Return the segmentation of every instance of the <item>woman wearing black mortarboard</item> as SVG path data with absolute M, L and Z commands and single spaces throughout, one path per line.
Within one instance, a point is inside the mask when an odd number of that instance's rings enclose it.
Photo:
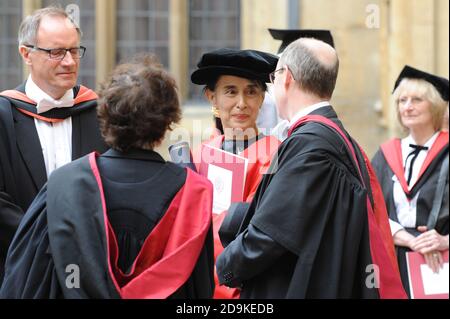
M 199 85 L 205 85 L 205 96 L 211 104 L 215 114 L 223 128 L 223 134 L 212 138 L 207 144 L 234 154 L 248 158 L 248 163 L 243 196 L 244 201 L 250 202 L 262 177 L 269 167 L 273 153 L 278 149 L 280 141 L 272 136 L 265 136 L 259 132 L 256 122 L 264 97 L 267 88 L 266 83 L 270 81 L 269 74 L 275 69 L 278 58 L 271 54 L 253 50 L 241 50 L 225 48 L 206 53 L 202 56 L 198 65 L 198 69 L 194 71 L 191 77 L 192 82 Z M 216 257 L 222 252 L 223 248 L 219 238 L 218 231 L 227 213 L 226 211 L 219 214 L 214 214 L 213 219 L 214 242 L 215 246 L 214 253 Z M 236 298 L 240 295 L 236 289 L 216 286 L 214 298 Z M 199 164 L 201 155 L 199 151 L 194 154 L 195 163 Z
M 55 171 L 24 217 L 8 253 L 5 278 L 0 295 L 5 298 L 211 298 L 214 290 L 213 271 L 213 245 L 211 221 L 212 185 L 206 178 L 164 160 L 153 148 L 160 143 L 168 129 L 180 119 L 181 113 L 175 81 L 152 56 L 143 56 L 117 67 L 100 91 L 98 114 L 102 135 L 111 149 L 101 155 L 92 153 Z
M 394 242 L 396 246 L 403 285 L 409 291 L 407 268 L 405 253 L 412 250 L 423 254 L 428 264 L 436 273 L 443 263 L 442 252 L 449 249 L 448 161 L 449 139 L 448 133 L 441 130 L 445 112 L 448 107 L 449 95 L 449 80 L 416 69 L 406 65 L 395 82 L 394 96 L 397 107 L 397 112 L 400 123 L 407 131 L 408 136 L 402 139 L 396 138 L 384 143 L 371 161 L 375 169 L 383 191 L 390 218 L 391 230 Z

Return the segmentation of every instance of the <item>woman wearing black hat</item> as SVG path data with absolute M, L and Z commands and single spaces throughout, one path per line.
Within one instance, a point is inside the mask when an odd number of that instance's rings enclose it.
M 449 247 L 448 165 L 449 135 L 441 130 L 445 112 L 448 107 L 449 95 L 449 80 L 409 67 L 405 66 L 396 82 L 393 94 L 396 102 L 399 121 L 409 135 L 402 139 L 393 139 L 382 145 L 372 161 L 383 191 L 390 219 L 391 230 L 397 250 L 399 263 L 403 284 L 409 293 L 409 287 L 406 258 L 405 253 L 409 251 L 419 252 L 433 271 L 438 273 L 443 263 L 444 253 Z
M 259 133 L 256 123 L 257 117 L 265 96 L 266 84 L 270 81 L 269 74 L 275 69 L 278 58 L 271 54 L 253 50 L 241 50 L 224 48 L 209 52 L 203 55 L 198 65 L 198 69 L 193 72 L 191 79 L 193 83 L 205 86 L 205 96 L 211 104 L 215 116 L 219 119 L 223 129 L 223 134 L 213 138 L 205 144 L 248 158 L 248 163 L 243 196 L 244 201 L 250 202 L 261 179 L 262 174 L 268 169 L 272 155 L 277 149 L 280 142 L 272 136 L 265 136 Z M 218 232 L 227 211 L 213 217 L 213 226 L 215 246 L 214 254 L 216 258 L 223 249 Z M 238 290 L 216 285 L 215 298 L 237 298 L 239 294 Z M 200 155 L 198 151 L 195 155 L 196 163 L 200 163 Z M 217 275 L 215 279 L 217 284 Z

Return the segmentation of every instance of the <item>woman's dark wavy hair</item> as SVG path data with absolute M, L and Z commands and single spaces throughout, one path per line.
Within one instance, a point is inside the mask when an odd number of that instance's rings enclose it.
M 181 111 L 176 82 L 173 78 L 162 66 L 154 55 L 141 54 L 124 63 L 117 66 L 106 81 L 102 84 L 98 93 L 99 97 L 97 115 L 99 120 L 101 133 L 106 143 L 114 149 L 125 152 L 132 148 L 152 149 L 161 142 L 167 130 L 171 130 L 172 123 L 178 123 L 181 118 Z

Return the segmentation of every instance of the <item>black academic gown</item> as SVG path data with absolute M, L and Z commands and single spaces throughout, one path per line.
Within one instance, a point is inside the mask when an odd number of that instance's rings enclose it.
M 194 185 L 184 185 L 188 179 L 186 170 L 171 163 L 166 163 L 156 152 L 136 150 L 125 154 L 110 150 L 96 160 L 101 178 L 101 184 L 97 184 L 95 172 L 90 159 L 86 156 L 55 171 L 28 210 L 15 236 L 8 254 L 4 284 L 0 291 L 1 298 L 138 298 L 155 297 L 154 291 L 145 295 L 146 288 L 152 288 L 152 282 L 140 276 L 124 277 L 141 268 L 157 268 L 158 261 L 149 267 L 142 259 L 165 258 L 148 254 L 143 258 L 145 249 L 149 250 L 147 238 L 162 222 L 173 201 L 180 196 L 190 197 L 187 186 L 193 187 L 198 197 L 193 196 L 192 200 L 202 199 L 201 194 L 212 195 L 212 189 L 197 177 Z M 198 224 L 194 227 L 206 226 L 199 249 L 189 251 L 189 256 L 194 259 L 185 280 L 170 292 L 169 298 L 211 298 L 214 289 L 213 274 L 213 249 L 210 198 L 207 225 Z M 78 288 L 73 288 L 72 274 L 69 265 L 79 266 L 80 280 Z M 171 283 L 170 270 L 166 263 L 165 267 L 168 272 L 163 274 L 162 283 L 153 284 L 162 289 Z M 158 239 L 173 244 L 172 238 L 152 237 L 152 249 L 157 251 Z M 123 287 L 133 280 L 138 289 L 128 291 Z M 205 207 L 200 201 L 197 205 L 199 216 Z M 183 258 L 182 266 L 189 267 L 188 258 Z M 117 246 L 118 254 L 116 261 L 112 252 Z M 182 238 L 182 244 L 190 243 L 190 238 Z M 197 216 L 188 216 L 190 221 L 197 221 Z M 178 212 L 175 220 L 184 217 Z M 67 287 L 67 281 L 72 282 L 72 288 Z M 179 268 L 172 271 L 176 274 L 180 273 Z M 180 208 L 187 202 L 183 199 Z M 170 254 L 178 254 L 179 249 Z
M 366 287 L 366 267 L 372 263 L 369 245 L 369 230 L 367 216 L 367 191 L 360 182 L 359 175 L 343 141 L 336 133 L 318 123 L 307 123 L 296 129 L 281 145 L 272 166 L 273 171 L 263 177 L 246 217 L 241 226 L 241 234 L 227 246 L 216 262 L 216 266 L 220 283 L 233 287 L 242 287 L 241 298 L 379 298 L 378 290 Z M 320 108 L 311 113 L 325 116 L 343 127 L 331 106 Z M 357 150 L 357 154 L 366 185 L 369 185 L 367 172 L 364 168 L 361 154 Z
M 35 106 L 27 102 L 12 98 L 8 98 L 0 95 L 0 237 L 0 284 L 2 280 L 4 261 L 9 244 L 19 224 L 20 220 L 41 188 L 47 180 L 44 160 L 37 131 L 35 125 L 33 117 L 21 111 L 34 110 Z M 95 99 L 89 98 L 73 107 L 63 110 L 64 115 L 57 111 L 50 111 L 45 115 L 63 118 L 67 117 L 69 112 L 73 112 L 72 119 L 72 159 L 76 159 L 93 151 L 104 152 L 107 148 L 100 134 L 96 113 L 96 107 L 97 103 Z M 25 93 L 25 83 L 15 89 L 20 93 Z M 80 91 L 80 86 L 73 88 L 75 98 Z M 95 96 L 92 91 L 88 90 L 84 94 Z
M 426 226 L 433 204 L 440 171 L 444 158 L 448 156 L 449 149 L 448 140 L 448 133 L 441 133 L 430 151 L 424 163 L 428 167 L 420 173 L 422 173 L 413 187 L 404 194 L 411 199 L 418 195 L 416 209 L 416 224 L 414 228 L 405 228 L 405 230 L 415 236 L 419 236 L 418 226 Z M 397 170 L 398 179 L 404 179 L 403 163 L 401 157 L 401 145 L 399 140 L 391 140 L 384 145 L 390 145 L 391 162 L 389 165 L 386 154 L 380 148 L 371 160 L 382 189 L 390 219 L 399 223 L 398 219 L 393 194 L 393 187 L 394 183 L 392 178 Z M 439 212 L 435 228 L 438 233 L 442 235 L 449 235 L 449 192 L 448 177 L 446 178 L 443 200 Z M 403 285 L 408 294 L 410 294 L 406 258 L 406 252 L 411 251 L 405 247 L 396 247 L 401 277 Z M 399 157 L 399 161 L 393 161 L 394 154 Z M 397 165 L 398 169 L 394 169 Z

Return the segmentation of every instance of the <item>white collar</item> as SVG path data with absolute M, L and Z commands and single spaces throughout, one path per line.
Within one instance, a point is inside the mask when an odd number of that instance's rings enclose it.
M 29 98 L 37 103 L 37 114 L 42 113 L 47 111 L 53 108 L 70 107 L 74 105 L 74 95 L 72 89 L 66 91 L 62 98 L 56 100 L 50 96 L 40 88 L 36 84 L 32 79 L 31 74 L 27 80 L 25 87 L 25 93 Z
M 440 132 L 441 131 L 436 131 L 438 132 L 435 132 L 423 146 L 426 147 L 428 147 L 428 150 L 430 150 L 438 136 Z M 407 148 L 409 148 L 409 144 L 412 144 L 417 145 L 416 141 L 415 141 L 411 135 L 408 135 L 407 137 L 402 140 L 402 145 Z
M 322 107 L 329 106 L 331 102 L 327 101 L 323 101 L 318 103 L 317 103 L 304 108 L 296 113 L 293 117 L 289 123 L 289 127 L 290 127 L 294 124 L 301 118 Z

